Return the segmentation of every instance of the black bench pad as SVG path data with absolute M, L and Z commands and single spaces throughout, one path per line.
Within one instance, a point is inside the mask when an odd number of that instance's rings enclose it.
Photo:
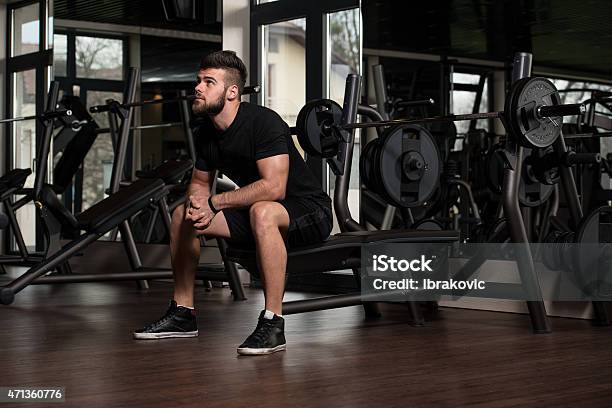
M 167 193 L 164 182 L 160 179 L 142 179 L 135 182 L 128 186 L 121 189 L 107 198 L 99 202 L 77 216 L 77 221 L 80 229 L 103 233 L 113 228 L 136 213 L 142 210 L 152 202 L 157 201 Z
M 445 243 L 458 241 L 460 235 L 455 231 L 396 230 L 384 230 L 382 231 L 360 231 L 335 234 L 321 244 L 290 249 L 288 253 L 287 268 L 289 275 L 330 271 L 347 269 L 347 259 L 360 259 L 362 244 L 383 243 Z M 255 256 L 255 250 L 251 248 L 241 248 L 230 246 L 227 251 L 227 256 L 230 260 L 240 264 L 253 274 L 258 274 Z

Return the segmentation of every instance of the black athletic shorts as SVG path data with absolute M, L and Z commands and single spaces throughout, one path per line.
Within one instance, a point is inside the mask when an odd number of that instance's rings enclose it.
M 290 223 L 285 239 L 287 247 L 292 248 L 320 243 L 329 237 L 333 226 L 333 220 L 330 206 L 307 197 L 289 197 L 278 202 L 284 206 L 289 215 Z M 231 245 L 246 248 L 252 248 L 256 245 L 251 226 L 249 214 L 249 208 L 232 208 L 222 210 L 227 222 L 231 237 L 228 241 Z

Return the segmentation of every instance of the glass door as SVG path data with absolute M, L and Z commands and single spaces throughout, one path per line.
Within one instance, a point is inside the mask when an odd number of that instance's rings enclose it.
M 9 41 L 7 51 L 7 116 L 15 117 L 41 114 L 44 110 L 44 105 L 51 78 L 52 52 L 52 39 L 49 35 L 49 29 L 52 25 L 49 0 L 34 0 L 9 4 L 7 10 Z M 36 167 L 36 156 L 43 131 L 40 121 L 29 120 L 11 123 L 7 128 L 8 133 L 6 155 L 8 169 L 21 168 L 32 170 L 32 175 L 26 180 L 25 188 L 32 188 L 34 184 L 34 175 Z M 29 202 L 18 210 L 16 216 L 26 244 L 29 249 L 41 250 L 44 244 L 33 202 Z M 15 242 L 8 242 L 8 251 L 16 249 Z M 14 201 L 19 200 L 21 196 L 15 196 Z M 52 173 L 47 168 L 47 177 Z
M 333 0 L 305 2 L 298 0 L 286 0 L 266 1 L 260 0 L 251 6 L 251 52 L 250 77 L 255 78 L 262 87 L 262 93 L 252 97 L 251 102 L 256 102 L 277 111 L 290 126 L 294 126 L 297 115 L 306 102 L 320 98 L 331 98 L 342 104 L 344 97 L 344 86 L 348 73 L 361 73 L 361 17 L 359 0 Z M 341 273 L 319 273 L 291 278 L 289 285 L 290 289 L 332 292 L 353 291 L 355 283 L 352 275 Z M 360 139 L 357 135 L 352 167 L 349 195 L 349 205 L 353 218 L 358 219 L 360 210 L 359 167 Z M 305 155 L 306 163 L 321 183 L 322 188 L 333 196 L 333 175 L 329 173 L 327 164 L 319 158 Z M 333 233 L 339 232 L 336 221 Z
M 359 7 L 331 13 L 325 14 L 325 46 L 326 54 L 325 75 L 326 81 L 325 97 L 334 100 L 339 104 L 343 104 L 346 79 L 349 74 L 361 74 L 361 52 L 362 48 L 361 39 L 361 16 Z M 360 190 L 359 161 L 361 150 L 361 132 L 358 128 L 355 134 L 355 142 L 352 159 L 351 173 L 348 196 L 349 207 L 351 214 L 356 221 L 360 222 Z M 335 176 L 327 167 L 328 187 L 328 194 L 333 197 L 335 181 Z M 334 214 L 334 227 L 332 234 L 340 231 Z

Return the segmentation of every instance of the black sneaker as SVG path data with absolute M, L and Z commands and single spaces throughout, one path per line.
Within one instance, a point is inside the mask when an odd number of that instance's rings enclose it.
M 197 322 L 196 317 L 195 310 L 180 306 L 173 300 L 172 300 L 166 314 L 159 320 L 133 333 L 133 339 L 153 339 L 176 338 L 181 338 L 194 337 L 198 336 Z
M 286 344 L 284 333 L 284 319 L 276 315 L 271 319 L 264 318 L 264 311 L 262 311 L 259 317 L 257 326 L 253 333 L 238 347 L 237 352 L 242 355 L 263 355 L 285 350 Z

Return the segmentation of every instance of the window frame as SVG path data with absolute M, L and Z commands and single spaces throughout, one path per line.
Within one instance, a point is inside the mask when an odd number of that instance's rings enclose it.
M 60 81 L 60 88 L 66 95 L 73 95 L 73 86 L 79 86 L 79 98 L 86 107 L 88 92 L 92 91 L 111 92 L 123 93 L 127 76 L 129 69 L 129 40 L 127 35 L 115 34 L 101 33 L 71 28 L 59 28 L 54 31 L 54 35 L 66 35 L 66 76 L 55 76 L 55 80 Z M 122 60 L 122 79 L 118 80 L 106 79 L 85 78 L 77 76 L 76 63 L 76 36 L 82 36 L 106 39 L 121 40 L 123 57 Z M 82 212 L 82 190 L 83 170 L 82 166 L 74 177 L 78 184 L 74 186 L 74 191 L 70 194 L 64 194 L 63 198 L 64 204 L 67 208 L 72 208 L 75 214 Z M 133 159 L 132 154 L 132 149 L 128 147 L 128 154 L 126 158 L 126 166 L 130 166 Z
M 36 98 L 36 106 L 35 111 L 37 115 L 43 113 L 47 93 L 51 78 L 53 51 L 52 47 L 47 49 L 47 45 L 53 43 L 48 41 L 48 21 L 51 15 L 50 0 L 26 0 L 7 4 L 6 23 L 7 37 L 5 47 L 6 70 L 5 74 L 6 92 L 5 117 L 12 117 L 14 108 L 13 93 L 13 75 L 20 72 L 35 70 Z M 39 4 L 39 38 L 38 51 L 11 57 L 14 34 L 13 21 L 13 11 L 33 4 Z M 14 126 L 9 123 L 6 128 L 5 153 L 5 161 L 6 165 L 5 172 L 15 167 L 15 161 L 13 156 L 14 148 L 13 138 Z M 40 218 L 36 216 L 35 233 L 35 251 L 41 251 L 44 247 L 43 224 Z M 5 253 L 13 254 L 17 252 L 13 249 L 14 243 L 14 237 L 5 230 L 5 234 L 4 247 Z M 42 141 L 43 127 L 41 122 L 36 120 L 36 133 L 35 148 L 38 153 Z

